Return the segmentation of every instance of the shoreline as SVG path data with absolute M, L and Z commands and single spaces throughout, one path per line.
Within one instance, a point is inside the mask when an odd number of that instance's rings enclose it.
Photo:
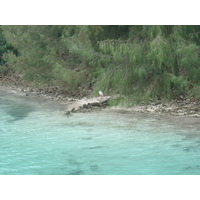
M 100 97 L 91 97 L 87 96 L 80 98 L 70 97 L 66 94 L 63 94 L 61 90 L 60 92 L 58 87 L 49 87 L 51 86 L 40 88 L 34 88 L 30 82 L 26 82 L 12 77 L 7 77 L 4 80 L 0 77 L 0 90 L 3 90 L 9 93 L 15 94 L 21 96 L 26 96 L 33 97 L 42 98 L 46 100 L 57 102 L 61 104 L 66 107 L 65 112 L 69 114 L 72 110 L 76 112 L 89 112 L 93 111 L 102 110 L 118 111 L 124 113 L 124 112 L 131 113 L 142 113 L 157 114 L 163 116 L 163 115 L 182 116 L 190 117 L 195 118 L 200 118 L 200 102 L 193 98 L 188 99 L 186 100 L 172 101 L 165 103 L 161 101 L 153 102 L 147 105 L 143 104 L 135 105 L 132 107 L 122 107 L 118 106 L 108 107 L 104 106 L 104 108 L 100 106 L 96 106 L 92 108 L 85 108 L 84 105 L 88 104 L 88 105 L 92 102 L 99 101 Z M 107 98 L 107 101 L 109 98 L 113 98 L 112 96 Z
M 113 107 L 99 108 L 97 109 L 84 111 L 84 110 L 79 111 L 76 113 L 95 112 L 102 112 L 106 115 L 111 113 L 123 115 L 127 117 L 136 117 L 142 120 L 143 118 L 155 119 L 159 125 L 166 121 L 171 125 L 175 125 L 181 129 L 191 129 L 191 135 L 195 136 L 199 136 L 194 130 L 200 131 L 200 122 L 199 118 L 200 118 L 199 110 L 194 114 L 189 114 L 187 113 L 183 114 L 183 112 L 178 112 L 179 110 L 175 108 L 178 108 L 176 102 L 169 102 L 164 104 L 162 103 L 157 104 L 153 102 L 152 105 L 139 105 L 129 108 L 122 108 L 118 106 Z M 38 94 L 35 90 L 28 88 L 11 85 L 2 85 L 0 81 L 0 91 L 4 91 L 11 94 L 24 97 L 30 98 L 34 98 L 38 100 L 47 101 L 50 103 L 55 103 L 59 105 L 61 109 L 61 113 L 66 114 L 66 110 L 73 108 L 76 104 L 78 108 L 85 101 L 92 99 L 86 97 L 79 99 L 68 97 L 61 96 L 59 97 L 54 95 L 53 93 L 47 94 L 41 92 Z M 171 112 L 175 109 L 176 112 Z M 189 103 L 185 105 L 190 105 Z M 183 110 L 183 108 L 179 108 L 181 109 Z

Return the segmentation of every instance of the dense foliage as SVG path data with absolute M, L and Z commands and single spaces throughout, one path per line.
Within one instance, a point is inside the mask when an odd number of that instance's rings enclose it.
M 17 55 L 17 50 L 12 47 L 12 46 L 7 44 L 3 35 L 1 27 L 0 28 L 0 73 L 2 74 L 6 74 L 9 70 L 5 65 L 5 58 L 4 60 L 3 55 L 9 51 L 11 51 Z
M 115 26 L 103 26 L 98 25 L 94 26 L 1 26 L 6 42 L 0 37 L 0 59 L 2 66 L 6 61 L 6 66 L 18 73 L 22 73 L 24 79 L 36 82 L 42 84 L 47 83 L 53 85 L 58 85 L 66 89 L 72 93 L 78 89 L 85 90 L 92 86 L 94 95 L 99 89 L 108 94 L 120 94 L 123 101 L 130 104 L 137 101 L 161 98 L 170 99 L 182 96 L 194 96 L 200 99 L 200 26 Z M 16 48 L 18 52 L 7 51 L 4 45 L 9 45 Z

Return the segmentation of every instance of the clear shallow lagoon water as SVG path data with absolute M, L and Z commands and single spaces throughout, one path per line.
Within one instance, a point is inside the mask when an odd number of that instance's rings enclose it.
M 69 116 L 63 114 L 61 106 L 57 104 L 27 97 L 21 97 L 10 94 L 4 92 L 0 92 L 0 175 L 179 175 L 200 174 L 200 135 L 196 129 L 185 129 L 158 117 L 153 117 L 137 114 L 123 114 L 118 112 L 108 111 L 80 114 L 73 114 Z

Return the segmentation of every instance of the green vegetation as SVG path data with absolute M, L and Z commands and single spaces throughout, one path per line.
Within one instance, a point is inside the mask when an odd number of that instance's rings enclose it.
M 64 89 L 70 91 L 72 95 L 76 91 L 85 92 L 91 85 L 93 90 L 93 94 L 97 94 L 98 90 L 102 90 L 106 94 L 120 95 L 118 100 L 112 102 L 112 104 L 123 104 L 132 106 L 133 103 L 143 101 L 147 102 L 151 99 L 155 100 L 159 98 L 170 100 L 182 96 L 193 96 L 200 99 L 200 26 L 119 26 L 103 26 L 97 25 L 95 26 L 1 26 L 2 32 L 0 30 L 0 55 L 1 73 L 8 69 L 16 73 L 22 73 L 24 79 L 40 84 L 58 85 Z
M 3 75 L 8 73 L 11 70 L 4 64 L 6 63 L 4 57 L 3 59 L 4 54 L 8 52 L 8 51 L 12 51 L 13 53 L 17 55 L 17 50 L 12 47 L 12 46 L 7 44 L 7 42 L 6 42 L 3 34 L 2 31 L 1 26 L 0 29 L 0 74 L 4 74 Z

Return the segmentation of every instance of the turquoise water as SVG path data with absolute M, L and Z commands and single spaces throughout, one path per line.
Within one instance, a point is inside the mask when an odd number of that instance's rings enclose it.
M 137 114 L 124 114 L 117 112 L 103 111 L 92 113 L 64 115 L 62 111 L 62 107 L 54 103 L 41 100 L 36 100 L 29 97 L 20 97 L 10 94 L 4 92 L 0 92 L 0 175 L 7 175 L 99 175 L 169 175 L 200 174 L 200 138 L 197 133 L 195 136 L 190 135 L 196 130 L 185 130 L 157 117 L 157 118 Z

